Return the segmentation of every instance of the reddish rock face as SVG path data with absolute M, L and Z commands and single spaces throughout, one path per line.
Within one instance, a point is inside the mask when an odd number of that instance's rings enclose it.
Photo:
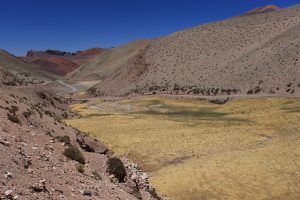
M 246 15 L 258 14 L 261 13 L 270 12 L 278 10 L 279 10 L 283 9 L 275 5 L 266 5 L 268 6 L 259 7 L 254 9 L 247 12 Z
M 62 58 L 58 57 L 50 57 L 48 58 L 39 58 L 32 61 L 31 63 L 33 63 L 39 66 L 41 70 L 45 71 L 49 73 L 58 75 L 63 76 L 72 71 L 76 69 L 79 65 L 67 59 Z
M 85 64 L 87 62 L 92 59 L 97 55 L 98 55 L 104 51 L 104 49 L 100 48 L 91 48 L 93 49 L 89 49 L 84 51 L 80 51 L 76 52 L 76 53 L 71 59 L 71 60 L 79 65 Z
M 22 57 L 20 58 L 30 63 L 33 63 L 37 65 L 41 70 L 57 75 L 64 76 L 69 73 L 76 69 L 81 65 L 86 63 L 92 59 L 97 55 L 101 53 L 104 49 L 100 48 L 94 48 L 83 51 L 77 51 L 76 53 L 72 53 L 63 51 L 56 50 L 36 51 L 31 51 L 33 50 L 28 51 L 27 56 L 28 57 Z

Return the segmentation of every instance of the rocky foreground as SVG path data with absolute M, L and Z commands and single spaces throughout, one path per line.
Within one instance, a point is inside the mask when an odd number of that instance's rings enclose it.
M 9 86 L 0 83 L 0 155 L 1 159 L 0 164 L 0 199 L 109 199 L 161 199 L 156 193 L 154 189 L 148 181 L 148 175 L 140 171 L 137 165 L 125 159 L 116 166 L 112 165 L 108 166 L 108 160 L 112 159 L 113 155 L 106 147 L 98 141 L 91 138 L 86 134 L 72 128 L 63 123 L 64 118 L 76 116 L 67 110 L 68 106 L 73 100 L 54 96 L 48 93 L 38 86 L 32 85 L 23 86 L 21 81 L 13 86 Z M 118 177 L 121 170 L 123 177 Z

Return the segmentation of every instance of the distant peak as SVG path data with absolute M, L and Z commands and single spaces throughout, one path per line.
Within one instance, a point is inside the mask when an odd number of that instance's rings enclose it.
M 275 5 L 265 5 L 267 6 L 258 7 L 249 11 L 244 14 L 248 15 L 257 14 L 269 12 L 280 10 L 282 9 L 282 8 Z

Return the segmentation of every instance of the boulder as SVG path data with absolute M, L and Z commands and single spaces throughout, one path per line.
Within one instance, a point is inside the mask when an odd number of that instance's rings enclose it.
M 93 152 L 101 154 L 106 154 L 108 150 L 107 146 L 106 146 L 97 140 L 89 137 L 85 135 L 81 134 L 78 134 L 76 138 L 76 140 L 81 148 L 84 150 L 88 152 Z

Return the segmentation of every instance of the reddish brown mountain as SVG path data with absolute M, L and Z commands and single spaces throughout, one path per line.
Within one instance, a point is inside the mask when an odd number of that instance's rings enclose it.
M 49 73 L 58 75 L 63 76 L 72 71 L 76 69 L 77 69 L 78 66 L 79 65 L 67 59 L 62 58 L 58 57 L 50 57 L 48 58 L 41 58 L 35 59 L 32 61 L 30 62 L 35 64 L 40 67 L 38 68 Z
M 63 51 L 56 50 L 36 51 L 28 51 L 27 56 L 22 58 L 24 60 L 30 63 L 34 63 L 40 69 L 47 72 L 58 75 L 63 76 L 64 76 L 69 73 L 76 69 L 83 64 L 87 63 L 89 61 L 102 52 L 105 49 L 97 48 L 94 48 L 83 51 L 77 51 L 76 53 L 72 53 Z
M 246 15 L 249 15 L 263 13 L 275 11 L 283 9 L 275 5 L 266 5 L 268 6 L 258 7 L 247 12 Z
M 57 77 L 52 74 L 50 74 L 36 68 L 38 68 L 39 67 L 33 64 L 27 63 L 4 50 L 0 49 L 0 87 L 2 82 L 5 85 L 16 85 L 16 83 L 21 82 L 25 84 L 38 83 L 42 83 L 42 82 L 56 79 Z

